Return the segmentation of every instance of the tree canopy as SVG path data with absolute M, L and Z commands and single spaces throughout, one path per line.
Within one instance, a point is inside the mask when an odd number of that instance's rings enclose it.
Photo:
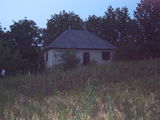
M 139 39 L 139 43 L 146 49 L 145 54 L 144 52 L 145 57 L 160 57 L 160 36 L 159 38 L 160 30 L 160 0 L 141 0 L 141 2 L 139 3 L 137 8 L 135 12 L 135 16 L 138 26 L 140 30 L 141 38 Z
M 27 20 L 26 18 L 22 20 L 17 21 L 19 22 L 14 22 L 10 27 L 11 30 L 6 32 L 3 32 L 3 35 L 0 40 L 1 40 L 1 58 L 0 65 L 6 67 L 7 71 L 11 68 L 13 68 L 18 71 L 21 71 L 22 73 L 26 71 L 35 71 L 40 68 L 39 67 L 41 63 L 42 65 L 42 52 L 39 46 L 40 42 L 41 44 L 40 29 L 35 25 L 37 24 L 33 21 L 31 20 Z M 12 71 L 13 73 L 13 70 L 10 70 L 10 73 Z M 14 67 L 12 66 L 13 64 L 14 66 Z M 10 65 L 10 68 L 9 67 Z

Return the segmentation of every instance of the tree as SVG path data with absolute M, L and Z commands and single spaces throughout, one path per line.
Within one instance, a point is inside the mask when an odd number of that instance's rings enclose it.
M 134 35 L 133 32 L 132 28 L 133 28 L 135 24 L 134 24 L 135 22 L 131 20 L 130 16 L 129 18 L 128 8 L 124 7 L 120 9 L 120 8 L 113 9 L 112 6 L 109 6 L 103 17 L 97 17 L 94 15 L 89 17 L 86 23 L 87 23 L 87 30 L 88 30 L 92 32 L 104 39 L 117 46 L 120 46 L 125 43 L 131 40 L 132 35 Z
M 10 26 L 11 31 L 8 33 L 10 37 L 9 36 L 10 40 L 9 43 L 13 51 L 19 51 L 20 57 L 26 63 L 23 63 L 23 65 L 21 69 L 24 71 L 32 71 L 36 70 L 40 62 L 38 58 L 39 58 L 39 53 L 37 52 L 41 51 L 39 44 L 41 44 L 41 42 L 40 29 L 37 27 L 35 22 L 31 20 L 27 20 L 26 18 L 22 20 L 17 21 L 19 22 L 14 22 L 14 24 Z
M 115 45 L 117 45 L 118 34 L 116 28 L 116 24 L 117 26 L 116 21 L 116 15 L 114 9 L 113 10 L 112 6 L 109 6 L 106 12 L 105 13 L 104 18 L 103 16 L 104 20 L 104 24 L 103 25 L 104 29 L 103 27 L 103 32 L 105 40 L 106 40 Z
M 3 33 L 2 27 L 0 25 L 0 38 Z
M 5 33 L 0 25 L 0 39 L 3 40 L 4 39 L 4 35 Z
M 40 42 L 39 35 L 39 31 L 38 27 L 37 27 L 35 22 L 31 20 L 27 20 L 26 18 L 23 20 L 19 20 L 18 22 L 14 22 L 14 24 L 10 26 L 11 32 L 12 38 L 13 36 L 13 41 L 15 44 L 15 46 L 23 49 L 24 47 L 33 46 L 38 46 L 38 45 Z
M 140 39 L 139 30 L 137 23 L 135 19 L 131 19 L 128 12 L 128 8 L 124 7 L 120 9 L 120 8 L 113 9 L 112 6 L 109 6 L 103 17 L 98 17 L 94 15 L 93 16 L 89 16 L 88 20 L 86 22 L 87 30 L 97 35 L 103 39 L 115 45 L 119 48 L 117 51 L 116 59 L 126 60 L 141 59 L 141 55 L 137 54 L 138 53 L 141 51 L 142 52 L 144 52 L 144 48 L 142 51 L 138 43 L 139 39 Z
M 20 71 L 20 67 L 21 69 L 24 64 L 26 62 L 22 60 L 19 53 L 18 49 L 14 49 L 12 48 L 12 44 L 9 42 L 11 42 L 11 38 L 10 34 L 11 35 L 9 31 L 5 32 L 1 29 L 0 30 L 0 69 L 2 69 L 2 68 L 6 70 L 7 74 L 14 74 L 19 71 Z
M 44 42 L 44 46 L 46 46 L 50 44 L 54 40 L 62 33 L 66 30 L 71 29 L 76 29 L 80 30 L 83 29 L 83 22 L 81 18 L 79 16 L 72 12 L 66 13 L 68 12 L 63 11 L 58 14 L 55 14 L 50 17 L 52 18 L 48 20 L 47 24 L 47 28 L 45 32 L 45 38 L 46 38 Z
M 12 55 L 12 50 L 6 46 L 5 47 L 4 40 L 0 39 L 0 69 L 2 69 L 2 68 L 6 70 L 7 72 L 7 74 L 11 74 L 16 73 L 21 66 L 23 64 L 19 64 L 23 62 L 20 58 L 18 51 L 13 54 Z
M 102 32 L 103 30 L 103 18 L 102 17 L 98 17 L 94 15 L 90 16 L 89 16 L 87 21 L 86 22 L 86 29 L 91 32 L 98 36 L 103 38 Z
M 135 15 L 136 20 L 138 24 L 139 30 L 140 28 L 141 39 L 138 41 L 141 46 L 146 49 L 145 53 L 142 53 L 145 55 L 143 56 L 147 58 L 154 57 L 152 58 L 159 57 L 160 57 L 160 36 L 159 38 L 160 30 L 160 0 L 140 0 L 142 1 L 138 4 L 138 8 L 137 6 L 134 16 Z
M 120 9 L 120 8 L 115 9 L 116 25 L 116 31 L 118 35 L 117 40 L 117 45 L 120 46 L 125 43 L 129 41 L 130 39 L 127 37 L 131 37 L 131 30 L 130 26 L 131 28 L 130 22 L 131 24 L 131 18 L 129 17 L 128 8 L 124 7 Z
M 109 41 L 117 46 L 120 46 L 130 40 L 132 40 L 129 38 L 133 36 L 130 35 L 132 34 L 131 29 L 132 31 L 131 21 L 133 25 L 133 23 L 130 17 L 128 12 L 128 8 L 124 7 L 120 9 L 120 8 L 113 9 L 111 5 L 110 8 L 109 6 L 107 12 L 105 12 L 104 21 L 104 32 L 106 39 L 105 37 L 106 41 L 108 39 Z
M 112 6 L 109 6 L 103 17 L 98 17 L 94 15 L 93 16 L 89 16 L 87 21 L 86 22 L 86 26 L 88 31 L 92 32 L 103 39 L 109 41 L 111 43 L 116 45 L 116 43 L 118 35 L 116 31 L 116 15 L 114 9 L 113 10 Z

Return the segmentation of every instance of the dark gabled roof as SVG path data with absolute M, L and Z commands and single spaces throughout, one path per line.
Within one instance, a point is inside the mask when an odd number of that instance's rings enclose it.
M 113 45 L 105 41 L 98 37 L 87 31 L 79 30 L 68 30 L 66 31 L 60 35 L 57 39 L 50 44 L 46 49 L 59 49 L 57 48 L 62 49 L 115 49 L 117 48 Z

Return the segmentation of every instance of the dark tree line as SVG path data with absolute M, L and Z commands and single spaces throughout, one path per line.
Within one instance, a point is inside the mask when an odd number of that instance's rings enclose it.
M 142 0 L 140 4 L 138 4 L 138 6 L 135 12 L 135 16 L 139 30 L 140 30 L 140 38 L 138 42 L 143 46 L 145 50 L 144 55 L 147 57 L 151 57 L 151 56 L 155 58 L 156 57 L 160 57 L 160 0 Z
M 11 73 L 21 72 L 22 73 L 29 71 L 35 72 L 36 71 L 40 71 L 38 70 L 42 69 L 42 65 L 43 61 L 41 48 L 38 46 L 41 44 L 42 38 L 41 34 L 41 29 L 40 29 L 37 27 L 35 22 L 31 20 L 27 20 L 26 18 L 23 20 L 19 20 L 18 22 L 14 22 L 13 25 L 10 26 L 10 31 L 4 32 L 2 30 L 0 37 L 0 61 L 0 68 L 4 68 L 8 70 Z
M 0 27 L 0 67 L 2 67 L 13 73 L 16 71 L 26 72 L 27 71 L 40 71 L 43 67 L 43 53 L 42 49 L 48 45 L 58 37 L 62 33 L 66 30 L 71 29 L 86 30 L 91 32 L 95 34 L 105 40 L 117 46 L 118 47 L 115 59 L 124 60 L 134 60 L 154 58 L 160 58 L 160 0 L 141 0 L 136 9 L 134 13 L 134 18 L 131 18 L 128 12 L 128 8 L 126 7 L 113 9 L 112 6 L 109 6 L 104 15 L 100 17 L 94 16 L 96 15 L 89 16 L 87 20 L 83 21 L 80 17 L 73 12 L 68 12 L 63 11 L 58 14 L 53 14 L 47 23 L 47 28 L 43 29 L 39 28 L 33 20 L 24 19 L 14 23 L 10 27 L 10 31 L 4 31 L 2 27 Z

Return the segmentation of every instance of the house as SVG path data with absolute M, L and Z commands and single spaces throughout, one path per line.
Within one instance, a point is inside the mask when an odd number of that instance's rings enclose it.
M 46 48 L 44 53 L 45 65 L 47 68 L 56 66 L 57 65 L 63 62 L 61 59 L 60 55 L 65 51 L 68 50 L 72 50 L 76 51 L 76 57 L 80 59 L 80 64 L 84 64 L 84 65 L 88 64 L 93 61 L 99 64 L 103 64 L 106 63 L 111 62 L 114 52 L 116 48 L 115 46 L 103 40 L 98 37 L 87 31 L 79 30 L 68 30 L 63 33 L 54 41 Z

